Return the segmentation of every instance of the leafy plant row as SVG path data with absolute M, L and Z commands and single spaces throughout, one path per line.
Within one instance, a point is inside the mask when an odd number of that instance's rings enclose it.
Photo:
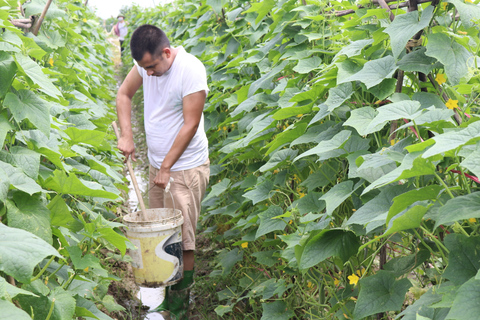
M 19 9 L 17 0 L 1 0 L 0 6 L 0 140 L 2 147 L 0 154 L 0 307 L 2 319 L 71 319 L 81 317 L 85 319 L 112 319 L 102 311 L 119 311 L 123 309 L 107 291 L 111 281 L 119 279 L 109 273 L 109 266 L 125 254 L 128 242 L 119 229 L 121 223 L 113 222 L 123 188 L 123 177 L 118 173 L 121 166 L 120 156 L 113 146 L 110 125 L 115 116 L 112 105 L 116 81 L 113 77 L 111 53 L 96 17 L 79 2 L 56 1 L 50 5 L 38 35 L 34 35 L 33 28 L 21 29 L 11 23 L 33 16 L 38 20 L 46 5 L 46 1 L 36 0 L 25 2 Z
M 212 165 L 211 188 L 203 203 L 206 209 L 202 222 L 215 240 L 226 245 L 217 255 L 218 269 L 210 275 L 215 283 L 222 279 L 225 286 L 219 288 L 217 314 L 232 319 L 241 311 L 241 318 L 282 319 L 353 319 L 398 317 L 404 319 L 465 319 L 478 316 L 479 268 L 480 169 L 479 74 L 479 31 L 480 8 L 470 1 L 452 0 L 419 4 L 417 10 L 394 7 L 390 12 L 364 1 L 361 9 L 351 2 L 286 0 L 242 1 L 211 1 L 201 2 L 180 1 L 145 12 L 135 7 L 128 9 L 128 20 L 137 24 L 152 23 L 166 30 L 175 45 L 182 45 L 206 64 L 211 92 L 205 109 Z

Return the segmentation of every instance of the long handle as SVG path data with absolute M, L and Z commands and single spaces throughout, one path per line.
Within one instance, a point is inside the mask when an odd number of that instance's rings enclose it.
M 147 218 L 145 205 L 143 200 L 142 195 L 140 190 L 130 161 L 130 157 L 128 157 L 127 162 L 126 162 L 135 191 L 139 202 L 142 214 L 143 220 L 145 221 L 149 220 Z M 114 122 L 113 120 L 112 125 L 114 129 L 117 140 L 120 138 L 117 125 L 115 121 Z

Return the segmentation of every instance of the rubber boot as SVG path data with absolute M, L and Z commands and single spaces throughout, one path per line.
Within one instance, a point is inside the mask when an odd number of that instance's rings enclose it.
M 194 271 L 193 270 L 189 271 L 184 271 L 184 276 L 182 280 L 178 283 L 172 286 L 166 288 L 165 297 L 163 301 L 159 306 L 154 309 L 150 310 L 149 313 L 158 312 L 162 314 L 166 319 L 179 320 L 188 319 L 187 316 L 189 304 L 190 291 L 193 286 L 193 275 Z
M 187 320 L 189 307 L 190 293 L 194 283 L 193 278 L 194 270 L 184 271 L 184 276 L 182 280 L 178 283 L 172 286 L 170 289 L 168 297 L 168 307 L 170 318 L 173 320 Z

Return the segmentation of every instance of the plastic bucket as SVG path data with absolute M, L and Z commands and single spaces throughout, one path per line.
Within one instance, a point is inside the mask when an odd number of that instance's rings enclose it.
M 136 284 L 141 286 L 148 287 L 170 286 L 180 281 L 183 276 L 182 230 L 183 218 L 181 211 L 177 209 L 166 208 L 146 209 L 147 221 L 144 221 L 140 212 L 126 215 L 123 219 L 124 224 L 128 227 L 126 234 L 127 238 L 136 246 L 137 250 L 130 250 L 130 255 L 133 261 L 132 265 Z

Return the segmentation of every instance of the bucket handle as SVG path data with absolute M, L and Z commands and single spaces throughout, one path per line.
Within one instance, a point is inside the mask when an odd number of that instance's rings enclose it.
M 173 195 L 170 191 L 171 183 L 175 182 L 174 181 L 174 178 L 170 177 L 169 181 L 164 191 L 165 193 L 169 193 L 172 200 L 173 207 L 174 211 L 176 208 L 174 200 Z M 164 199 L 164 207 L 166 207 L 165 202 L 165 196 Z

